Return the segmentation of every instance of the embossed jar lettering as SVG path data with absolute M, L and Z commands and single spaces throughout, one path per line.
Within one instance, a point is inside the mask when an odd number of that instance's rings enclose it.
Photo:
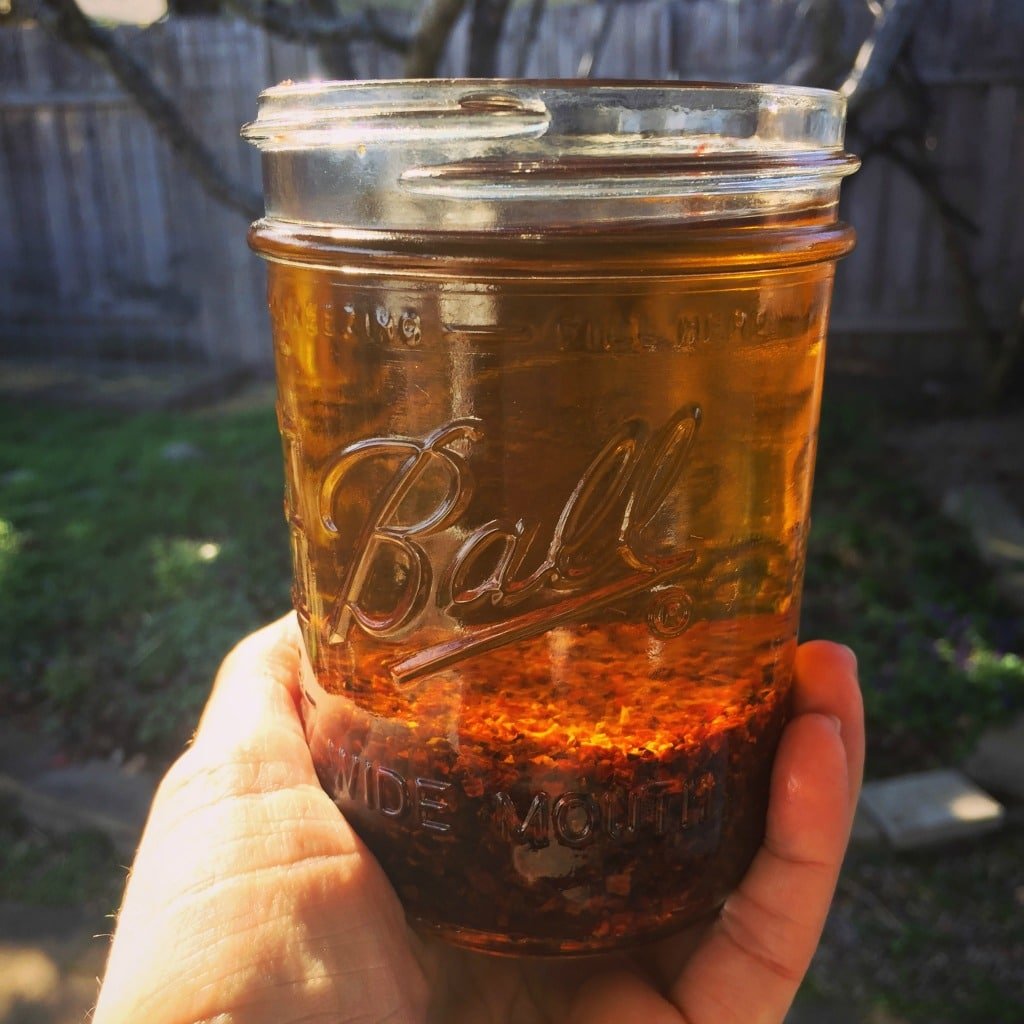
M 450 831 L 451 823 L 445 820 L 450 811 L 451 784 L 438 779 L 417 777 L 408 780 L 399 772 L 375 761 L 329 744 L 335 773 L 329 787 L 339 800 L 355 802 L 367 810 L 376 812 L 386 818 L 401 820 L 407 818 L 413 826 L 441 833 Z
M 568 792 L 553 798 L 542 790 L 525 800 L 507 792 L 495 795 L 494 824 L 503 840 L 543 848 L 553 841 L 578 849 L 601 840 L 623 841 L 639 839 L 644 833 L 659 836 L 691 829 L 711 820 L 716 795 L 714 777 L 707 772 L 693 781 L 665 780 L 648 782 L 630 788 L 618 787 L 600 792 Z

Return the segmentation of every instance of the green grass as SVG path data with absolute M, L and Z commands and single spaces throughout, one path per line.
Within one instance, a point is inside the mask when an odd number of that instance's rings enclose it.
M 0 416 L 0 705 L 37 707 L 68 744 L 96 754 L 116 748 L 174 752 L 188 733 L 221 656 L 244 632 L 288 609 L 287 541 L 281 515 L 281 473 L 274 418 L 269 408 L 216 418 L 158 415 L 135 417 L 9 404 Z M 164 457 L 164 447 L 177 441 L 195 446 L 196 456 L 173 462 Z

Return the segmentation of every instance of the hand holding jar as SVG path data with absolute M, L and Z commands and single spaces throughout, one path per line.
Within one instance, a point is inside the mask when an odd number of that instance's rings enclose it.
M 576 959 L 498 958 L 464 950 L 408 929 L 400 903 L 380 868 L 318 783 L 300 719 L 300 636 L 291 616 L 245 640 L 225 661 L 191 749 L 171 768 L 159 791 L 133 866 L 93 1024 L 170 1024 L 214 1020 L 246 1024 L 355 1020 L 396 1024 L 530 1024 L 550 1020 L 570 1024 L 777 1024 L 782 1021 L 818 942 L 849 833 L 863 766 L 863 721 L 854 659 L 848 649 L 822 642 L 806 644 L 796 654 L 792 714 L 781 740 L 772 776 L 766 838 L 746 874 L 713 921 L 632 952 Z
M 246 134 L 262 151 L 267 212 L 249 238 L 267 260 L 297 617 L 251 637 L 225 663 L 193 747 L 172 770 L 158 795 L 123 908 L 95 1021 L 378 1021 L 746 1024 L 781 1021 L 817 944 L 853 818 L 864 749 L 854 658 L 833 644 L 796 646 L 829 305 L 836 260 L 852 247 L 853 232 L 837 220 L 839 185 L 858 163 L 843 151 L 844 100 L 834 92 L 769 86 L 415 81 L 286 85 L 267 91 Z

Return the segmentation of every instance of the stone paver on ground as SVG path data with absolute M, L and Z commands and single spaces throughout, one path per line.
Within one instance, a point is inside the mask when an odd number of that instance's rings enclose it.
M 1024 803 L 1024 715 L 1020 715 L 1007 726 L 989 729 L 983 734 L 971 755 L 967 759 L 964 765 L 965 772 L 980 785 L 998 794 Z
M 0 794 L 16 799 L 24 816 L 39 828 L 60 834 L 79 829 L 95 829 L 107 835 L 121 855 L 130 859 L 133 855 L 146 820 L 157 782 L 156 777 L 147 772 L 130 773 L 122 767 L 107 761 L 88 761 L 51 769 L 29 779 L 19 779 L 0 772 Z
M 61 834 L 80 829 L 97 829 L 109 837 L 122 857 L 131 859 L 143 828 L 158 780 L 153 773 L 111 760 L 103 761 L 68 762 L 54 743 L 41 736 L 32 721 L 15 718 L 0 722 L 0 796 L 16 801 L 23 817 L 47 832 Z
M 861 798 L 864 809 L 877 825 L 888 842 L 897 849 L 909 849 L 981 835 L 999 828 L 1005 819 L 1005 810 L 999 803 L 960 772 L 942 770 L 915 773 L 865 784 Z

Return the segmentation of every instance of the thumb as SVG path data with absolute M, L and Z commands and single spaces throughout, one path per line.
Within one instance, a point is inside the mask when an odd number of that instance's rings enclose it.
M 855 659 L 847 649 L 822 642 L 802 649 L 797 659 L 793 698 L 794 717 L 784 732 L 774 764 L 765 840 L 745 877 L 727 901 L 706 938 L 673 986 L 673 999 L 688 1021 L 745 1024 L 783 1020 L 809 964 L 823 927 L 846 846 L 863 760 L 863 734 Z
M 293 612 L 241 640 L 225 658 L 215 680 L 192 743 L 193 750 L 198 749 L 205 755 L 225 758 L 244 751 L 272 734 L 279 739 L 281 735 L 303 739 L 298 712 L 300 693 L 299 679 L 301 635 Z

